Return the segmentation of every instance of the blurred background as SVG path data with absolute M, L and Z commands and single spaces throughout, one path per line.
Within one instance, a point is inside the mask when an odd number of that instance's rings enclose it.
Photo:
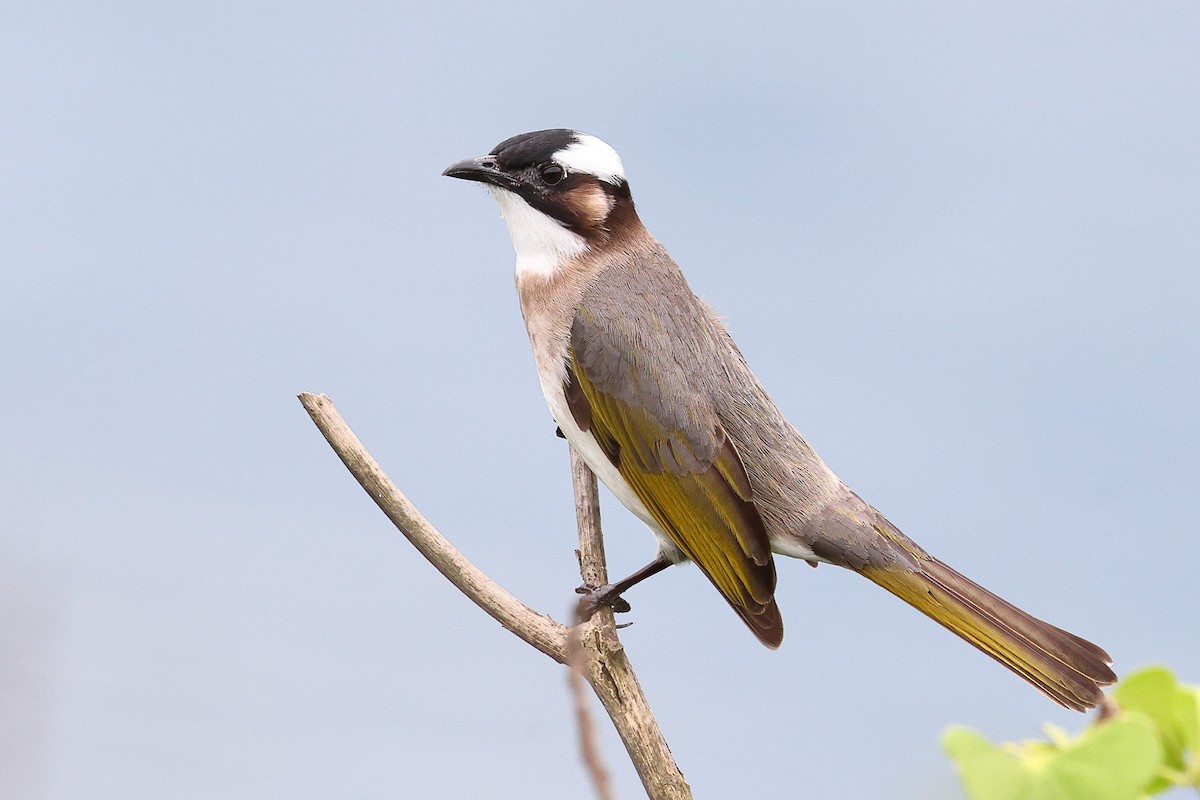
M 565 619 L 578 581 L 567 454 L 540 396 L 513 288 L 511 246 L 493 203 L 478 187 L 440 177 L 442 168 L 522 131 L 566 125 L 599 135 L 621 151 L 642 218 L 682 264 L 695 290 L 718 309 L 775 399 L 845 480 L 930 551 L 1024 608 L 1107 647 L 1120 673 L 1159 661 L 1200 682 L 1196 524 L 1200 374 L 1200 8 L 1194 3 L 758 3 L 716 4 L 86 3 L 7 4 L 0 12 L 0 379 L 6 420 L 0 435 L 0 790 L 4 798 L 588 797 L 563 670 L 501 629 L 445 582 L 391 527 L 337 461 L 294 398 L 299 391 L 326 392 L 403 490 L 466 555 L 531 606 Z M 676 568 L 635 589 L 624 642 L 696 797 L 961 798 L 938 735 L 956 721 L 996 738 L 1033 738 L 1047 719 L 1073 730 L 1084 724 L 973 649 L 853 573 L 783 561 L 778 595 L 789 633 L 779 653 L 761 648 L 694 568 Z M 607 495 L 605 521 L 613 573 L 625 574 L 653 555 L 653 537 Z M 621 798 L 642 792 L 605 720 L 603 747 Z

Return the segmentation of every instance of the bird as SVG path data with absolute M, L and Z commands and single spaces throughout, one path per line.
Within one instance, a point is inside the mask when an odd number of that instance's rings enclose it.
M 969 579 L 926 552 L 837 477 L 766 392 L 715 311 L 693 293 L 677 263 L 639 220 L 620 154 L 602 139 L 573 129 L 557 128 L 520 134 L 504 140 L 484 156 L 461 160 L 444 169 L 444 176 L 482 183 L 498 204 L 515 252 L 515 283 L 541 389 L 558 430 L 619 501 L 646 524 L 658 540 L 655 560 L 625 579 L 602 587 L 580 587 L 587 614 L 604 605 L 627 611 L 622 592 L 673 564 L 693 562 L 764 646 L 778 648 L 784 633 L 776 596 L 775 554 L 847 568 L 891 592 L 1002 664 L 1064 707 L 1084 711 L 1102 702 L 1102 688 L 1116 681 L 1108 653 L 1091 642 L 1036 618 Z

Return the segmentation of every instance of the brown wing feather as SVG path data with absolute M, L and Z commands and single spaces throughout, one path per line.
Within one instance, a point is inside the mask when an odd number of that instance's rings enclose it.
M 650 410 L 636 407 L 598 389 L 573 354 L 564 390 L 576 421 L 594 437 L 667 536 L 705 574 L 753 632 L 767 647 L 778 647 L 783 638 L 782 620 L 773 596 L 777 579 L 766 530 L 753 500 L 750 484 L 736 449 L 718 423 L 710 431 L 713 442 L 694 442 L 677 430 L 668 430 Z

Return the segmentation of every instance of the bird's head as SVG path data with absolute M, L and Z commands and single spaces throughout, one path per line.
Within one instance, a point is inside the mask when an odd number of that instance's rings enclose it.
M 639 225 L 620 157 L 612 147 L 594 136 L 567 129 L 552 129 L 517 135 L 500 143 L 488 155 L 456 162 L 442 173 L 447 176 L 484 183 L 499 204 L 516 250 L 518 273 L 552 274 L 567 260 L 603 247 Z

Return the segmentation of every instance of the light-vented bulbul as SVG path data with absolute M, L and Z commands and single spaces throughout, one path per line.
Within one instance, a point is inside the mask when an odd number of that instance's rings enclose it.
M 483 183 L 498 202 L 516 251 L 516 285 L 542 391 L 560 431 L 617 498 L 653 530 L 659 544 L 656 560 L 626 580 L 590 591 L 589 604 L 617 603 L 624 589 L 674 563 L 693 561 L 765 646 L 778 647 L 784 631 L 775 599 L 776 571 L 772 553 L 849 568 L 888 590 L 988 654 L 1067 708 L 1085 710 L 1102 700 L 1102 687 L 1115 681 L 1108 654 L 1094 644 L 1029 615 L 931 556 L 843 483 L 783 415 L 749 367 L 718 316 L 691 291 L 675 261 L 638 219 L 620 156 L 597 137 L 566 129 L 553 129 L 512 136 L 485 156 L 454 163 L 444 175 Z

